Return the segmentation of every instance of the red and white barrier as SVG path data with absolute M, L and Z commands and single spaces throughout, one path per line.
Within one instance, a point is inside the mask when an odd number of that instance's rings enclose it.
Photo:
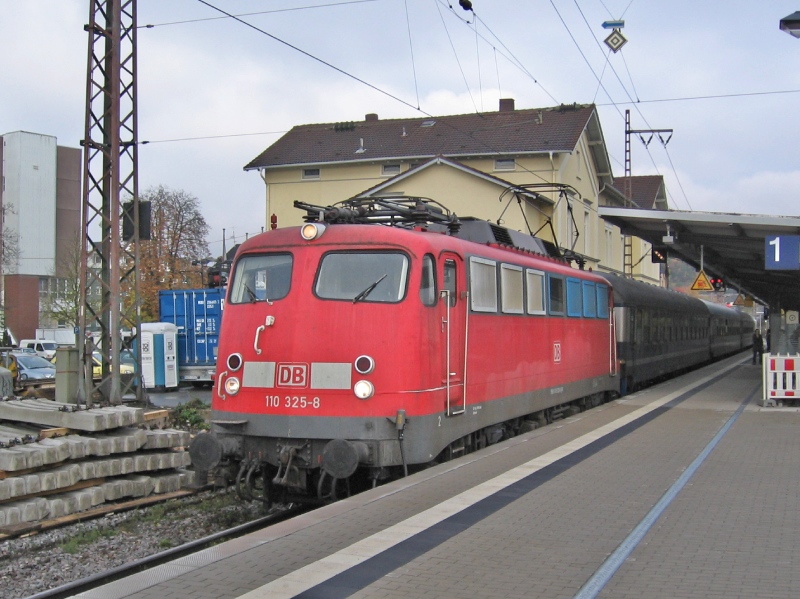
M 763 406 L 775 405 L 786 400 L 800 399 L 800 355 L 778 355 L 764 354 L 763 359 Z

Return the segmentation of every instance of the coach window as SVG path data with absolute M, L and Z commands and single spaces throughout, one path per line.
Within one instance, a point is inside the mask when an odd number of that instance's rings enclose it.
M 455 261 L 451 260 L 445 260 L 443 271 L 444 288 L 446 291 L 447 289 L 451 308 L 455 306 L 457 302 L 457 274 Z
M 395 303 L 401 301 L 405 294 L 408 271 L 408 256 L 399 252 L 332 252 L 325 255 L 321 261 L 315 287 L 316 294 L 319 298 L 370 303 Z
M 482 258 L 472 257 L 470 260 L 470 271 L 471 305 L 473 311 L 482 312 L 497 312 L 498 301 L 497 300 L 497 285 L 496 262 Z
M 429 255 L 424 255 L 422 263 L 422 267 L 420 291 L 420 298 L 424 306 L 432 306 L 436 304 L 435 268 L 433 257 Z
M 583 308 L 581 293 L 581 282 L 579 279 L 567 278 L 567 315 L 573 317 L 581 317 Z
M 548 280 L 549 314 L 563 315 L 565 311 L 565 298 L 564 279 L 560 277 L 549 275 Z
M 545 286 L 544 280 L 545 276 L 543 272 L 527 269 L 526 274 L 527 308 L 527 314 L 545 314 L 544 290 Z
M 501 264 L 501 291 L 502 309 L 503 313 L 518 314 L 523 314 L 523 268 L 518 266 L 505 264 Z
M 231 285 L 230 302 L 234 304 L 278 300 L 284 298 L 289 292 L 292 270 L 292 254 L 268 254 L 266 255 L 247 255 L 238 260 L 231 278 Z

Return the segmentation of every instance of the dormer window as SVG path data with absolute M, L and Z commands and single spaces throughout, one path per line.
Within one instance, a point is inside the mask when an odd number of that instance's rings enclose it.
M 320 168 L 307 168 L 302 170 L 302 180 L 316 180 L 320 179 Z
M 382 176 L 392 176 L 396 175 L 400 173 L 401 168 L 399 163 L 390 163 L 382 165 Z
M 494 169 L 497 171 L 512 171 L 516 169 L 516 164 L 515 159 L 501 158 L 503 159 L 495 159 Z

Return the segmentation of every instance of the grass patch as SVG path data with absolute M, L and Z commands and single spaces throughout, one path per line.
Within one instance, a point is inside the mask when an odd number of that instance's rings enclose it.
M 108 538 L 116 535 L 116 531 L 107 529 L 96 529 L 87 531 L 73 537 L 68 540 L 59 547 L 66 553 L 73 554 L 77 552 L 80 548 L 82 546 L 91 544 L 102 538 Z

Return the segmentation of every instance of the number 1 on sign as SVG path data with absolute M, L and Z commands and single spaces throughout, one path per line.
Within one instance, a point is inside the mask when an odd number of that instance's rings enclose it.
M 780 261 L 780 237 L 776 237 L 776 238 L 768 242 L 770 246 L 774 246 L 774 262 L 779 263 Z

